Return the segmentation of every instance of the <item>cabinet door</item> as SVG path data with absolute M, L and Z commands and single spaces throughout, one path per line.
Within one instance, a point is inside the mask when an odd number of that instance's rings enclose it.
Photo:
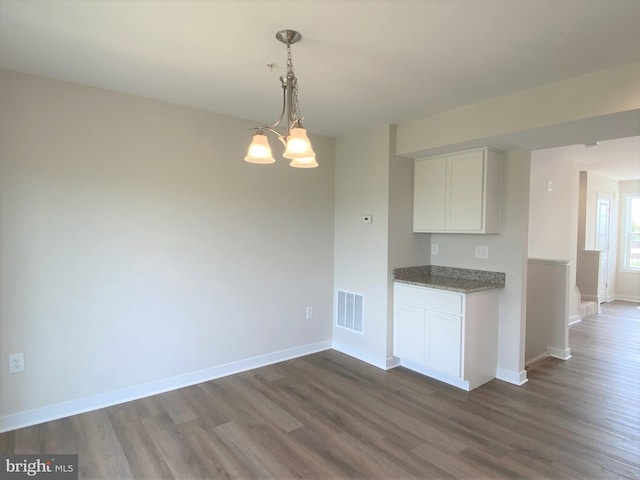
M 451 155 L 447 157 L 447 211 L 446 230 L 479 231 L 483 229 L 483 201 L 484 179 L 484 151 L 475 151 Z
M 462 341 L 461 334 L 461 316 L 431 311 L 427 311 L 427 324 L 429 329 L 427 336 L 427 349 L 429 353 L 427 364 L 430 368 L 457 378 L 461 378 L 461 345 Z
M 395 303 L 394 310 L 394 355 L 401 358 L 410 360 L 425 365 L 425 309 L 418 307 L 400 303 Z
M 446 157 L 433 157 L 435 158 L 416 159 L 414 163 L 414 191 L 413 230 L 417 232 L 424 231 L 433 231 L 444 230 L 445 226 L 446 181 L 447 169 Z

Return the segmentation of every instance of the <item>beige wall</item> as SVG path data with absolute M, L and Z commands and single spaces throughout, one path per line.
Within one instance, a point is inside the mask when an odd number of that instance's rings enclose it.
M 497 139 L 510 141 L 511 148 L 526 146 L 522 142 L 527 142 L 536 136 L 540 137 L 534 143 L 543 144 L 540 148 L 580 143 L 581 134 L 576 135 L 577 129 L 563 129 L 569 124 L 574 123 L 584 129 L 600 128 L 606 130 L 605 126 L 579 122 L 615 115 L 619 113 L 640 110 L 640 62 L 635 62 L 527 90 L 454 109 L 439 114 L 410 121 L 398 125 L 397 154 L 415 158 L 429 154 L 470 148 L 487 145 L 498 146 Z M 619 122 L 615 127 L 619 133 L 609 138 L 637 135 L 638 116 L 634 114 L 632 124 L 624 125 Z M 547 128 L 555 125 L 562 127 L 565 135 L 576 141 L 565 141 Z M 529 132 L 528 135 L 514 136 L 521 132 Z
M 568 262 L 560 260 L 538 259 L 530 258 L 528 263 L 527 282 L 527 309 L 525 363 L 528 364 L 547 357 L 551 356 L 565 360 L 570 357 L 568 323 L 570 299 L 570 266 Z
M 576 163 L 565 155 L 567 149 L 563 147 L 532 151 L 530 187 L 529 232 L 529 256 L 533 258 L 562 259 L 568 259 L 575 260 L 576 250 L 578 215 L 578 199 L 579 169 Z M 548 188 L 548 182 L 552 182 L 552 192 Z
M 395 154 L 395 127 L 386 125 L 338 139 L 336 148 L 335 211 L 335 265 L 334 290 L 342 289 L 362 294 L 365 299 L 364 334 L 356 333 L 334 326 L 334 347 L 385 369 L 392 364 L 392 289 L 391 270 L 396 267 L 428 263 L 429 235 L 412 234 L 412 192 L 413 160 L 397 158 Z M 362 224 L 362 217 L 365 213 L 373 215 L 373 223 Z
M 577 258 L 577 267 L 576 284 L 579 290 L 581 300 L 601 302 L 599 295 L 600 258 L 602 252 L 595 250 L 579 250 Z
M 388 300 L 387 296 L 388 206 L 389 158 L 389 126 L 384 126 L 337 139 L 335 177 L 335 246 L 334 291 L 344 290 L 362 294 L 364 298 L 364 335 L 334 326 L 333 339 L 338 348 L 364 359 L 366 355 L 371 355 L 371 362 L 383 367 L 387 357 L 386 345 Z M 369 214 L 373 216 L 372 224 L 362 224 L 362 217 Z
M 251 135 L 250 122 L 130 96 L 0 70 L 0 419 L 29 410 L 103 394 L 102 399 L 123 400 L 110 392 L 144 393 L 144 386 L 169 379 L 188 380 L 193 373 L 290 349 L 301 353 L 307 346 L 330 345 L 331 335 L 334 226 L 334 140 L 312 136 L 320 167 L 312 170 L 293 169 L 282 159 L 272 166 L 251 165 L 242 160 Z M 24 351 L 27 369 L 23 374 L 8 375 L 7 355 Z M 305 320 L 305 306 L 315 307 L 315 319 Z M 386 277 L 386 265 L 383 259 L 379 267 Z
M 586 246 L 587 202 L 587 194 L 588 172 L 584 171 L 579 171 L 579 189 L 578 212 L 578 222 L 577 245 L 577 250 L 579 251 L 586 250 Z
M 528 258 L 555 260 L 564 260 L 569 262 L 569 281 L 571 286 L 569 304 L 569 313 L 572 318 L 579 314 L 579 296 L 575 288 L 576 282 L 576 247 L 578 227 L 579 170 L 575 161 L 566 156 L 566 147 L 532 151 L 530 186 Z M 552 182 L 552 190 L 549 191 L 548 182 Z

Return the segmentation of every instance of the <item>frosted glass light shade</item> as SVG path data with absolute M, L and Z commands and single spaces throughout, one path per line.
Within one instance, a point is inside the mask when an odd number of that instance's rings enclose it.
M 314 168 L 318 166 L 315 155 L 311 157 L 293 159 L 290 163 L 290 167 L 303 168 Z
M 291 159 L 295 159 L 315 157 L 315 154 L 312 148 L 305 129 L 300 127 L 292 128 L 287 139 L 286 149 L 283 155 L 284 158 Z
M 244 159 L 248 162 L 259 164 L 270 164 L 275 162 L 271 150 L 267 137 L 262 132 L 258 132 L 253 137 L 252 142 L 249 147 L 248 152 Z

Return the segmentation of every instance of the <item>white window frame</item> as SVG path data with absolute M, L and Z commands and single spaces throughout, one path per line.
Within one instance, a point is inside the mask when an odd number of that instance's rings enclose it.
M 640 273 L 640 267 L 634 267 L 630 265 L 631 243 L 631 239 L 632 235 L 638 235 L 640 232 L 631 232 L 631 205 L 632 199 L 640 199 L 640 193 L 630 193 L 624 195 L 623 229 L 623 253 L 622 257 L 623 259 L 621 271 L 626 272 Z

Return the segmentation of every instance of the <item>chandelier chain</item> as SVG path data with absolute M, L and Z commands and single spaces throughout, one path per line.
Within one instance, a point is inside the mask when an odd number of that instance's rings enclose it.
M 291 86 L 292 90 L 290 111 L 291 121 L 295 121 L 300 120 L 300 114 L 298 100 L 298 92 L 297 79 L 296 79 L 293 67 L 291 51 L 290 45 L 291 44 L 287 43 L 287 78 L 288 82 Z
M 289 74 L 293 75 L 293 70 L 292 57 L 291 53 L 290 44 L 287 43 L 287 72 L 288 76 Z

